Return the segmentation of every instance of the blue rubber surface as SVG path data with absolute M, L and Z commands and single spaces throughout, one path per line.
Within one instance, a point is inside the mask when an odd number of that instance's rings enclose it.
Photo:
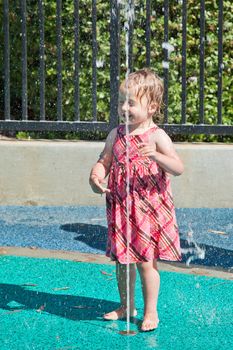
M 33 246 L 46 249 L 78 251 L 87 253 L 104 254 L 105 250 L 107 231 L 105 212 L 105 207 L 84 206 L 42 207 L 0 206 L 0 246 L 15 246 L 28 247 Z M 177 208 L 176 211 L 183 251 L 183 261 L 190 261 L 195 264 L 200 264 L 208 266 L 217 266 L 227 268 L 233 267 L 233 209 L 228 208 L 210 209 L 206 208 L 182 209 Z

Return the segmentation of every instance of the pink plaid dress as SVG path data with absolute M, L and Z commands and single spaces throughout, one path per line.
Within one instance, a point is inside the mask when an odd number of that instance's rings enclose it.
M 140 156 L 138 149 L 140 142 L 149 142 L 149 136 L 159 127 L 155 126 L 140 135 L 129 135 L 129 195 L 128 199 L 129 207 L 129 222 L 127 230 L 127 204 L 126 200 L 127 196 L 127 187 L 126 180 L 127 176 L 126 155 L 126 142 L 125 125 L 120 125 L 117 130 L 117 134 L 113 148 L 113 158 L 108 181 L 108 187 L 112 192 L 106 196 L 106 204 L 108 227 L 108 240 L 106 254 L 110 258 L 123 264 L 147 261 L 155 259 L 170 260 L 181 260 L 179 235 L 170 185 L 170 180 L 166 172 L 154 161 L 147 157 Z M 129 242 L 129 254 L 127 257 L 127 234 Z

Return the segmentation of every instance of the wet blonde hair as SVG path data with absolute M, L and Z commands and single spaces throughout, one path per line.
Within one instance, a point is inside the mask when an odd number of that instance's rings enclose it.
M 163 118 L 161 111 L 163 107 L 163 96 L 164 90 L 163 83 L 160 77 L 149 68 L 146 68 L 139 70 L 129 74 L 128 79 L 123 81 L 120 86 L 120 90 L 133 89 L 136 97 L 140 99 L 145 95 L 146 95 L 149 104 L 156 103 L 157 109 L 154 116 L 155 122 L 162 122 Z

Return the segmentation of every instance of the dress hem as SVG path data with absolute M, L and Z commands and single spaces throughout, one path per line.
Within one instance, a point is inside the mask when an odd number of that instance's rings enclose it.
M 182 261 L 182 257 L 178 258 L 171 259 L 171 258 L 154 257 L 153 259 L 145 260 L 134 260 L 129 261 L 130 264 L 136 263 L 140 263 L 147 262 L 154 260 L 163 261 L 178 262 Z M 122 262 L 117 259 L 113 258 L 109 255 L 106 254 L 106 256 L 110 258 L 111 261 L 117 262 L 121 264 L 127 264 L 128 262 L 124 261 Z

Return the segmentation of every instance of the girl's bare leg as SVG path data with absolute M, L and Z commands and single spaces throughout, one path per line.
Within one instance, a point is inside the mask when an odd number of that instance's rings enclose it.
M 157 328 L 159 322 L 157 310 L 157 303 L 159 291 L 160 281 L 160 276 L 157 269 L 157 262 L 155 259 L 154 261 L 139 263 L 137 264 L 138 270 L 140 274 L 144 299 L 144 318 L 141 329 L 144 331 L 149 331 Z
M 120 308 L 117 309 L 104 315 L 104 319 L 109 320 L 115 320 L 126 317 L 127 313 L 127 265 L 116 263 L 116 272 L 118 287 L 120 298 L 121 304 Z M 130 315 L 132 316 L 136 316 L 135 304 L 134 297 L 135 288 L 136 272 L 136 268 L 135 264 L 129 264 L 129 272 L 130 278 L 129 282 L 130 296 Z

